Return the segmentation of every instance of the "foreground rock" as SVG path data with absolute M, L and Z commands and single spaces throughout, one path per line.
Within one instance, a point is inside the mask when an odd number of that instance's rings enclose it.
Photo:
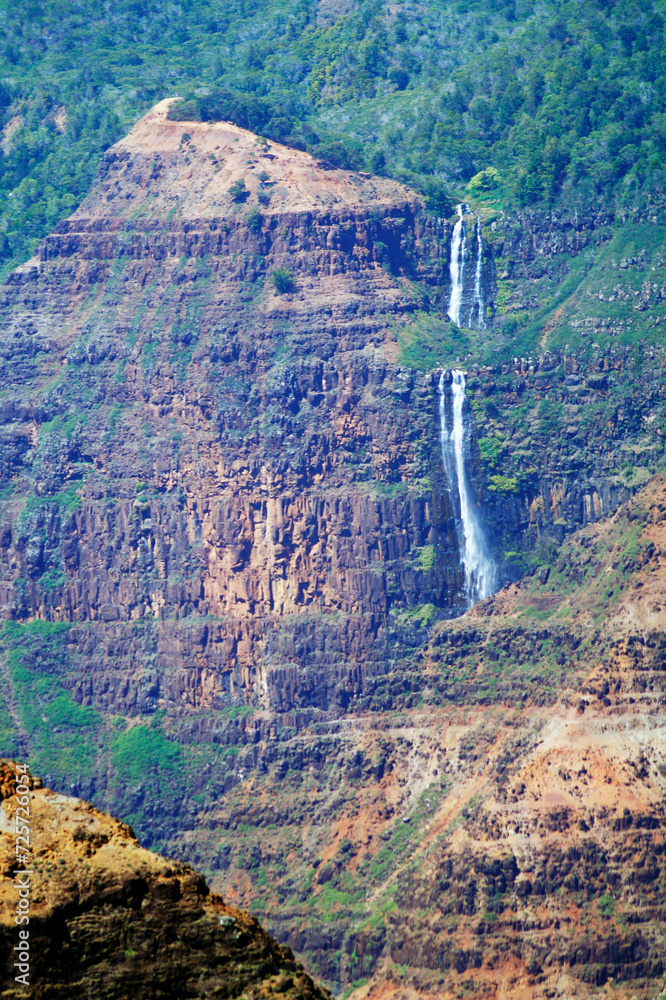
M 1 990 L 3 998 L 28 997 L 38 1000 L 70 1000 L 75 997 L 103 1000 L 183 1000 L 190 998 L 256 998 L 275 994 L 296 1000 L 324 1000 L 328 994 L 315 986 L 287 948 L 278 946 L 248 914 L 226 906 L 221 898 L 211 893 L 202 877 L 186 865 L 171 862 L 140 847 L 129 827 L 77 799 L 58 795 L 33 783 L 29 807 L 30 813 L 32 888 L 29 930 L 30 960 L 30 989 L 15 983 L 15 947 L 19 941 L 15 917 L 18 895 L 14 887 L 16 794 L 15 765 L 0 761 L 0 850 L 4 877 L 0 883 L 0 918 Z

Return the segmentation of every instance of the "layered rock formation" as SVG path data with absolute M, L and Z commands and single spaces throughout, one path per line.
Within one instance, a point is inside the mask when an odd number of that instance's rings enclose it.
M 289 663 L 271 621 L 334 612 L 345 625 L 328 624 L 336 657 L 354 659 L 376 638 L 391 604 L 433 601 L 453 614 L 459 603 L 460 578 L 455 539 L 449 530 L 444 492 L 434 498 L 427 478 L 431 457 L 422 429 L 433 420 L 431 386 L 392 365 L 393 325 L 423 302 L 420 281 L 436 296 L 446 259 L 446 226 L 426 220 L 410 193 L 394 183 L 319 169 L 306 154 L 259 144 L 254 136 L 228 125 L 187 125 L 168 122 L 161 106 L 107 154 L 97 186 L 75 215 L 40 247 L 40 256 L 13 275 L 4 292 L 5 469 L 8 477 L 25 476 L 6 508 L 3 557 L 5 616 L 84 622 L 139 622 L 212 615 L 211 647 L 226 646 L 222 660 L 216 651 L 194 696 L 198 705 L 223 702 L 233 685 L 270 708 L 283 688 L 271 682 L 271 662 Z M 408 559 L 429 543 L 442 555 L 430 569 L 408 568 Z M 294 292 L 278 295 L 269 277 L 280 266 L 290 267 Z M 321 703 L 328 706 L 341 679 L 336 668 L 318 684 Z M 87 697 L 99 704 L 102 687 L 127 681 L 92 677 Z M 244 177 L 249 198 L 234 202 L 227 190 Z M 413 397 L 422 404 L 418 423 L 410 427 Z M 34 491 L 30 504 L 19 513 L 27 488 Z
M 666 389 L 663 378 L 664 352 L 662 347 L 642 348 L 597 349 L 584 357 L 568 351 L 547 351 L 538 359 L 517 359 L 512 363 L 473 367 L 467 377 L 481 450 L 480 457 L 486 486 L 484 514 L 504 552 L 516 547 L 524 553 L 535 552 L 540 543 L 559 542 L 571 531 L 613 512 L 639 489 L 662 464 L 666 426 Z
M 395 610 L 432 604 L 444 616 L 462 612 L 459 551 L 439 455 L 436 375 L 395 362 L 419 309 L 446 302 L 451 225 L 424 215 L 414 195 L 393 182 L 319 167 L 306 154 L 265 143 L 232 125 L 169 122 L 166 101 L 107 153 L 95 187 L 78 211 L 41 245 L 38 257 L 13 274 L 3 290 L 3 506 L 0 595 L 5 617 L 84 623 L 96 638 L 88 647 L 77 629 L 68 650 L 74 657 L 98 648 L 93 671 L 70 688 L 82 704 L 133 712 L 168 703 L 214 708 L 244 702 L 265 710 L 342 708 L 368 689 L 368 678 L 385 672 L 392 655 L 386 615 Z M 615 508 L 628 494 L 613 483 L 615 454 L 606 449 L 582 483 L 579 438 L 584 429 L 570 382 L 578 362 L 553 363 L 471 373 L 479 434 L 499 440 L 498 468 L 477 464 L 475 487 L 489 509 L 496 551 L 520 552 Z M 642 438 L 654 415 L 645 400 L 642 372 L 635 371 L 633 404 L 609 417 L 617 438 L 630 438 L 650 461 Z M 537 261 L 580 248 L 563 221 L 561 240 L 538 220 L 527 226 L 523 259 Z M 557 404 L 568 393 L 566 444 L 553 446 L 553 428 L 539 416 L 537 430 L 514 418 L 528 398 Z M 591 367 L 608 372 L 591 392 L 604 400 L 615 384 L 627 382 L 627 368 L 602 358 Z M 147 642 L 136 637 L 154 622 L 170 622 L 156 629 L 150 678 L 135 668 Z M 279 294 L 270 279 L 275 269 L 291 270 L 295 290 Z M 517 234 L 498 234 L 496 252 L 518 255 Z M 581 220 L 577 229 L 594 234 L 594 220 Z
M 3 997 L 58 998 L 93 997 L 97 1000 L 162 1000 L 200 997 L 253 998 L 276 995 L 302 1000 L 322 1000 L 329 995 L 314 984 L 287 948 L 278 946 L 249 915 L 225 905 L 222 899 L 210 892 L 203 877 L 184 864 L 173 863 L 140 847 L 129 827 L 93 808 L 91 804 L 44 789 L 40 780 L 30 779 L 29 812 L 31 851 L 29 870 L 30 897 L 29 924 L 16 925 L 18 893 L 13 872 L 16 867 L 16 765 L 4 760 L 0 764 L 0 847 L 4 877 L 0 889 L 0 940 Z M 28 931 L 29 986 L 15 980 L 19 930 Z
M 657 997 L 665 975 L 664 890 L 666 883 L 666 763 L 663 578 L 666 506 L 666 484 L 661 477 L 612 518 L 578 532 L 539 573 L 509 587 L 462 618 L 434 628 L 412 660 L 396 666 L 376 693 L 403 711 L 350 720 L 333 733 L 317 730 L 294 740 L 266 770 L 234 789 L 218 807 L 201 814 L 197 831 L 187 837 L 188 850 L 207 867 L 221 869 L 215 884 L 269 914 L 278 937 L 296 948 L 332 982 L 357 983 L 356 996 L 594 996 L 611 987 L 616 996 Z
M 227 124 L 170 123 L 161 104 L 107 154 L 87 200 L 3 286 L 0 355 L 0 603 L 6 621 L 0 639 L 2 747 L 28 756 L 52 783 L 105 804 L 134 823 L 145 841 L 199 862 L 236 899 L 256 908 L 337 987 L 372 975 L 372 989 L 477 990 L 551 992 L 568 967 L 565 989 L 584 997 L 592 980 L 619 978 L 623 963 L 637 996 L 659 980 L 658 903 L 646 895 L 651 922 L 643 951 L 616 921 L 611 935 L 596 919 L 614 905 L 630 925 L 641 910 L 623 880 L 636 857 L 661 874 L 661 818 L 655 803 L 660 780 L 584 810 L 580 796 L 550 802 L 535 778 L 536 805 L 514 790 L 546 766 L 536 747 L 556 758 L 575 736 L 577 775 L 607 724 L 629 762 L 663 736 L 653 713 L 662 695 L 660 670 L 641 671 L 662 606 L 625 634 L 633 652 L 625 688 L 598 687 L 600 641 L 611 657 L 611 635 L 593 621 L 606 613 L 602 596 L 580 629 L 554 611 L 596 562 L 579 540 L 571 564 L 551 559 L 553 547 L 578 528 L 611 513 L 645 483 L 661 460 L 664 408 L 660 353 L 606 344 L 575 352 L 558 342 L 563 314 L 556 303 L 537 352 L 518 351 L 513 362 L 467 365 L 475 492 L 482 499 L 504 581 L 543 564 L 522 590 L 456 622 L 464 607 L 457 536 L 441 464 L 437 391 L 440 371 L 471 347 L 446 321 L 451 224 L 428 216 L 413 193 L 391 181 L 338 171 Z M 536 306 L 541 280 L 557 286 L 575 255 L 614 245 L 607 220 L 524 217 L 486 221 L 487 264 L 484 300 L 497 314 L 481 334 L 492 347 L 507 316 Z M 608 886 L 584 866 L 580 889 L 567 887 L 547 865 L 571 848 L 585 857 L 615 835 Z M 558 930 L 590 925 L 589 960 L 581 963 Z M 590 698 L 582 689 L 600 691 L 598 728 L 589 728 Z M 509 958 L 505 942 L 519 923 L 523 944 Z M 643 710 L 633 690 L 644 683 L 656 700 Z M 633 296 L 620 306 L 644 317 Z M 530 852 L 526 829 L 544 838 Z M 661 302 L 650 285 L 648 316 Z M 626 779 L 609 771 L 611 790 Z

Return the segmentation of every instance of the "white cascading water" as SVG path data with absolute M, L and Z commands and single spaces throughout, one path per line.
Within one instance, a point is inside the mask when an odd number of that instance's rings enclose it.
M 451 292 L 448 313 L 450 319 L 459 326 L 461 325 L 461 314 L 463 298 L 464 265 L 467 252 L 467 244 L 463 213 L 464 206 L 460 203 L 457 207 L 458 221 L 454 227 L 452 236 L 450 264 Z
M 477 318 L 479 329 L 485 329 L 485 307 L 483 299 L 482 274 L 482 262 L 483 248 L 480 216 L 477 216 L 476 234 L 477 236 L 477 257 L 475 275 L 474 300 L 474 305 L 478 312 Z M 471 325 L 471 316 L 470 318 L 470 327 Z
M 468 258 L 467 235 L 464 218 L 466 206 L 462 203 L 457 206 L 458 220 L 454 227 L 451 242 L 450 265 L 451 292 L 447 316 L 458 326 L 462 325 L 463 308 L 465 304 L 465 265 Z M 474 287 L 474 299 L 469 310 L 467 327 L 471 328 L 475 318 L 479 329 L 485 329 L 485 307 L 483 299 L 482 270 L 482 262 L 483 248 L 480 217 L 477 215 L 476 232 L 477 252 Z
M 453 369 L 451 391 L 451 427 L 447 416 L 445 371 L 441 375 L 439 383 L 440 433 L 443 465 L 449 485 L 454 512 L 459 505 L 460 516 L 456 519 L 465 578 L 466 600 L 469 607 L 493 593 L 497 588 L 497 569 L 490 552 L 478 511 L 475 505 L 467 472 L 466 460 L 469 452 L 469 425 L 464 416 L 465 388 L 465 377 L 461 370 Z

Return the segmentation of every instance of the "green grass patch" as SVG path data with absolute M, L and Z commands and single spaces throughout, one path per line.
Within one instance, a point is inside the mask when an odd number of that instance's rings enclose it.
M 437 617 L 438 611 L 435 605 L 431 603 L 427 603 L 412 608 L 404 609 L 397 611 L 395 616 L 398 624 L 415 624 L 423 626 L 427 626 Z
M 428 545 L 417 549 L 415 561 L 417 568 L 425 572 L 432 570 L 435 563 L 435 549 L 433 545 Z
M 254 714 L 255 709 L 252 706 L 244 705 L 238 706 L 229 706 L 220 710 L 219 714 L 226 718 L 231 719 L 246 718 Z
M 517 476 L 509 476 L 501 474 L 494 474 L 489 477 L 488 488 L 490 492 L 501 494 L 510 494 L 519 492 L 520 487 Z
M 103 724 L 101 716 L 93 708 L 79 705 L 66 687 L 69 664 L 66 643 L 70 623 L 55 623 L 38 620 L 24 624 L 8 621 L 1 630 L 16 709 L 22 726 L 29 737 L 31 767 L 58 784 L 69 782 L 73 776 L 81 777 L 93 774 L 97 735 Z
M 182 748 L 166 738 L 161 729 L 139 724 L 132 727 L 114 739 L 111 746 L 111 759 L 116 770 L 123 779 L 131 783 L 153 778 L 161 778 L 165 780 L 182 766 Z
M 421 370 L 429 370 L 442 366 L 450 367 L 469 354 L 472 343 L 472 332 L 463 331 L 453 324 L 445 321 L 437 315 L 432 315 L 419 311 L 413 321 L 395 330 L 399 346 L 398 364 Z
M 81 505 L 80 486 L 73 486 L 56 494 L 45 496 L 34 494 L 29 495 L 24 506 L 21 517 L 29 516 L 32 511 L 45 507 L 54 506 L 60 508 L 63 513 L 67 514 L 77 509 Z

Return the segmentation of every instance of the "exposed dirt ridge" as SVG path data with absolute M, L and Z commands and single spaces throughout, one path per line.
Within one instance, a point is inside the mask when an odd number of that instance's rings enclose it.
M 103 168 L 92 191 L 72 217 L 76 220 L 115 217 L 120 221 L 139 218 L 143 221 L 162 218 L 172 210 L 179 220 L 242 216 L 242 203 L 235 203 L 227 196 L 230 185 L 243 181 L 248 198 L 265 192 L 271 213 L 302 213 L 334 208 L 367 211 L 370 206 L 393 207 L 397 204 L 419 204 L 419 196 L 393 180 L 336 169 L 314 160 L 309 154 L 271 142 L 264 142 L 256 135 L 230 123 L 173 122 L 166 116 L 172 99 L 165 99 L 141 118 L 128 135 L 109 149 L 103 158 Z

